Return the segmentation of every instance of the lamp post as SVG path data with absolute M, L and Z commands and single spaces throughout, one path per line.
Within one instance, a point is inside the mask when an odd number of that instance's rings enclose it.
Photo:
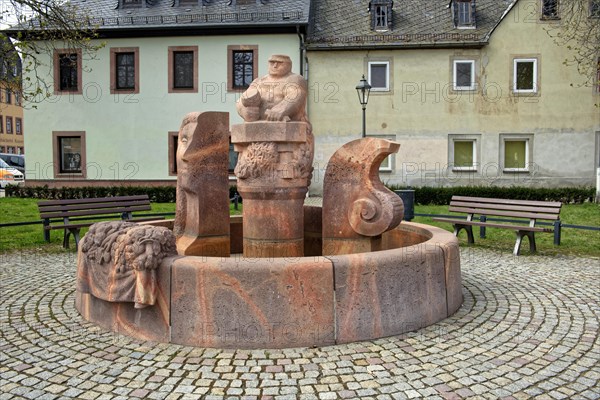
M 366 81 L 364 74 L 363 74 L 362 78 L 356 88 L 360 104 L 362 105 L 363 116 L 362 121 L 362 138 L 366 137 L 366 106 L 368 102 L 369 94 L 371 89 L 371 85 Z

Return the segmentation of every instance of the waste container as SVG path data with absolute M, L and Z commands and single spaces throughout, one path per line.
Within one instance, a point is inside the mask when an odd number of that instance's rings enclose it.
M 414 218 L 414 209 L 415 195 L 415 191 L 411 189 L 406 189 L 402 190 L 396 190 L 394 191 L 402 200 L 404 204 L 404 216 L 403 220 L 410 221 Z

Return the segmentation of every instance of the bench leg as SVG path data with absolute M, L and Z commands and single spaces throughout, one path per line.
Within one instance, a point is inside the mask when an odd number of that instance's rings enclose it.
M 454 234 L 457 238 L 459 233 L 463 228 L 466 231 L 468 240 L 468 244 L 474 244 L 474 237 L 471 225 L 464 225 L 454 224 Z
M 534 232 L 530 232 L 518 231 L 516 233 L 517 237 L 513 253 L 513 255 L 517 256 L 520 255 L 520 249 L 523 238 L 524 237 L 528 237 L 529 241 L 530 249 L 530 253 L 534 253 L 537 251 Z
M 74 238 L 76 247 L 76 251 L 78 248 L 78 243 L 80 238 L 79 236 L 80 232 L 80 228 L 68 228 L 70 229 L 65 229 L 63 243 L 63 247 L 66 249 L 70 248 L 69 247 L 69 236 L 72 234 Z

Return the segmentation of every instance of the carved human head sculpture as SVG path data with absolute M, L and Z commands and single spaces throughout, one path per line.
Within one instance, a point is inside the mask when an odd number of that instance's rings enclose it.
M 269 75 L 276 77 L 282 77 L 287 75 L 291 73 L 292 66 L 292 62 L 289 56 L 285 55 L 273 55 L 268 59 L 269 65 Z
M 201 141 L 196 139 L 194 134 L 197 130 L 198 119 L 199 113 L 188 113 L 183 120 L 181 127 L 179 131 L 176 157 L 177 167 L 178 185 L 183 189 L 187 191 L 196 191 L 200 189 L 195 183 L 197 180 L 201 164 L 192 162 L 201 155 L 201 149 L 200 145 Z

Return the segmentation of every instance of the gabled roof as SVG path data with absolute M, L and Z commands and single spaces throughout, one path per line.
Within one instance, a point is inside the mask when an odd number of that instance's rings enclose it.
M 455 28 L 452 12 L 451 0 L 396 0 L 393 4 L 393 14 L 392 29 L 385 32 L 372 31 L 369 9 L 369 0 L 313 0 L 312 20 L 307 38 L 307 47 L 312 50 L 363 48 L 376 47 L 380 48 L 391 47 L 437 47 L 482 46 L 486 44 L 491 33 L 518 0 L 476 0 L 476 26 L 472 28 Z
M 196 2 L 183 2 L 180 6 L 176 0 L 145 0 L 145 7 L 119 7 L 119 0 L 71 0 L 69 4 L 76 6 L 84 21 L 89 22 L 89 26 L 97 28 L 99 35 L 114 34 L 120 31 L 126 31 L 130 34 L 136 31 L 153 31 L 157 34 L 170 35 L 171 31 L 190 30 L 217 30 L 221 33 L 228 29 L 291 27 L 309 24 L 310 0 L 262 0 L 243 5 L 233 5 L 237 2 L 226 0 L 207 0 Z M 10 28 L 7 32 L 39 28 L 37 21 L 33 20 L 19 26 Z

